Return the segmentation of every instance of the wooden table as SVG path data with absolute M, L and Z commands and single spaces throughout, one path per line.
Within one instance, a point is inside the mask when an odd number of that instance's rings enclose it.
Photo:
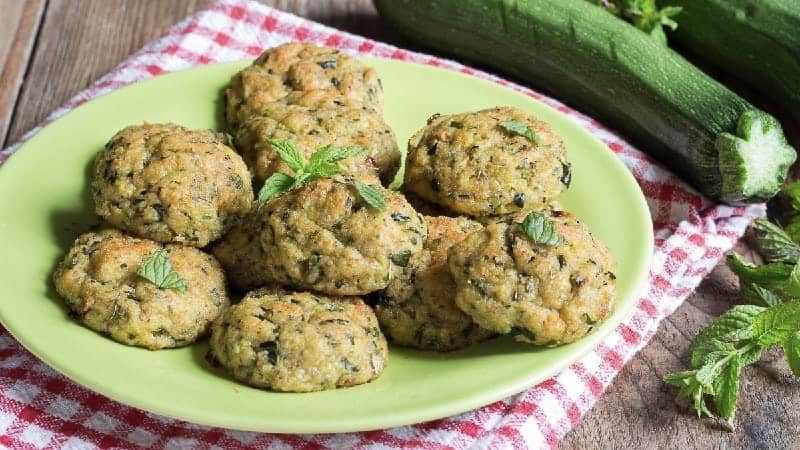
M 778 352 L 768 355 L 764 362 L 745 370 L 736 431 L 728 433 L 714 420 L 697 420 L 685 401 L 674 401 L 675 390 L 660 381 L 665 373 L 686 368 L 689 340 L 707 323 L 737 301 L 736 280 L 722 264 L 702 283 L 700 287 L 675 314 L 663 322 L 651 343 L 629 363 L 597 404 L 563 441 L 562 448 L 760 448 L 777 449 L 800 448 L 800 382 L 790 375 Z M 208 4 L 209 0 L 138 0 L 0 0 L 0 81 L 0 141 L 6 146 L 16 141 L 51 111 L 111 69 L 128 55 L 163 33 L 175 22 Z M 346 30 L 407 47 L 414 48 L 381 22 L 369 0 L 283 0 L 264 3 Z

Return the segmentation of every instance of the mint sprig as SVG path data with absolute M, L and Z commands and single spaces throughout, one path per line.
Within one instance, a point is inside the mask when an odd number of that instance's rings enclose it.
M 759 360 L 764 350 L 779 345 L 790 350 L 787 354 L 787 361 L 797 356 L 795 352 L 800 326 L 800 301 L 792 301 L 765 308 L 752 305 L 741 305 L 735 307 L 713 322 L 694 339 L 691 358 L 692 370 L 667 374 L 663 381 L 680 388 L 678 396 L 691 398 L 698 415 L 713 415 L 706 404 L 705 397 L 711 397 L 718 415 L 724 419 L 733 427 L 742 368 Z
M 757 267 L 734 252 L 727 258 L 728 266 L 738 275 L 742 299 L 746 304 L 736 306 L 715 320 L 695 337 L 690 349 L 692 370 L 669 374 L 664 377 L 665 382 L 680 387 L 678 396 L 691 398 L 699 415 L 713 416 L 705 402 L 707 398 L 711 398 L 717 414 L 733 426 L 742 368 L 760 360 L 764 351 L 777 345 L 782 348 L 788 365 L 794 374 L 800 376 L 800 240 L 800 181 L 785 187 L 769 207 L 770 216 L 786 225 L 785 229 L 779 225 L 764 219 L 757 219 L 753 224 L 755 246 L 767 262 Z
M 137 270 L 137 274 L 151 282 L 160 289 L 175 289 L 182 293 L 187 293 L 187 283 L 173 268 L 168 258 L 168 253 L 166 249 L 162 248 L 155 252 L 142 263 Z
M 366 150 L 355 147 L 335 147 L 328 145 L 319 148 L 306 160 L 302 154 L 292 142 L 283 140 L 271 140 L 269 142 L 272 148 L 293 172 L 293 176 L 278 172 L 271 175 L 265 182 L 258 194 L 259 203 L 264 204 L 286 192 L 304 185 L 317 178 L 334 176 L 339 174 L 343 171 L 338 162 L 345 159 L 365 154 Z

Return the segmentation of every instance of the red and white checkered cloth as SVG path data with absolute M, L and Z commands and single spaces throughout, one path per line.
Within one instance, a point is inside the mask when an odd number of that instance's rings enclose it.
M 191 424 L 144 412 L 115 402 L 75 384 L 28 353 L 7 332 L 0 327 L 0 446 L 19 448 L 263 448 L 342 448 L 381 449 L 393 447 L 437 449 L 492 448 L 553 448 L 593 405 L 623 366 L 652 337 L 660 321 L 675 310 L 741 236 L 751 219 L 764 214 L 763 204 L 737 208 L 711 203 L 604 126 L 555 100 L 483 72 L 447 60 L 408 51 L 333 29 L 245 0 L 224 0 L 172 27 L 168 34 L 145 47 L 48 117 L 49 122 L 87 100 L 133 82 L 198 65 L 256 57 L 262 50 L 291 40 L 306 41 L 336 47 L 353 54 L 376 56 L 439 66 L 489 80 L 531 96 L 563 112 L 611 148 L 635 176 L 647 198 L 654 222 L 656 244 L 649 280 L 632 315 L 616 328 L 595 350 L 559 374 L 527 391 L 471 412 L 423 424 L 362 433 L 314 435 L 281 435 L 234 431 Z M 16 147 L 0 151 L 0 163 L 7 159 Z

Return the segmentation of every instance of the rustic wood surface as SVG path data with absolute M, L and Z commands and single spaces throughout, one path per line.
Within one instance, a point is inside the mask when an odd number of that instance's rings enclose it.
M 629 363 L 597 404 L 564 439 L 561 448 L 643 448 L 652 449 L 699 448 L 750 448 L 781 449 L 800 448 L 800 382 L 790 376 L 777 351 L 769 355 L 764 362 L 745 371 L 735 432 L 726 432 L 719 422 L 694 416 L 686 401 L 674 401 L 675 390 L 661 382 L 661 377 L 668 372 L 685 368 L 687 361 L 686 353 L 691 339 L 702 327 L 737 301 L 735 277 L 722 264 L 701 285 L 685 304 L 661 325 L 652 342 Z M 137 0 L 0 0 L 0 141 L 8 145 L 16 141 L 54 109 L 122 61 L 131 53 L 166 31 L 170 25 L 208 4 L 208 0 Z M 281 9 L 349 31 L 408 47 L 408 43 L 381 22 L 369 0 L 283 0 L 263 2 Z

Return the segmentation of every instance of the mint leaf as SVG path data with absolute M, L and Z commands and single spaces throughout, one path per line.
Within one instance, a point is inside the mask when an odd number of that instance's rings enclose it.
M 680 388 L 677 398 L 688 398 L 693 400 L 694 407 L 700 417 L 703 413 L 707 416 L 712 416 L 705 403 L 704 398 L 705 390 L 701 383 L 697 380 L 697 370 L 678 372 L 665 375 L 662 379 L 667 383 Z
M 665 379 L 667 383 L 682 386 L 678 396 L 691 397 L 699 414 L 711 415 L 707 409 L 703 396 L 708 395 L 713 398 L 716 409 L 720 416 L 732 424 L 735 412 L 741 368 L 759 360 L 764 348 L 757 339 L 755 323 L 758 318 L 771 309 L 753 305 L 738 305 L 720 316 L 694 338 L 691 348 L 691 364 L 695 370 L 668 375 Z
M 321 156 L 324 158 L 323 161 L 331 163 L 337 162 L 346 159 L 357 156 L 362 156 L 366 154 L 367 150 L 362 148 L 350 146 L 342 147 L 331 147 L 329 146 L 324 148 L 325 152 L 321 152 Z
M 782 228 L 765 219 L 756 219 L 751 226 L 755 234 L 757 251 L 769 262 L 783 262 L 791 264 L 795 264 L 800 258 L 800 247 L 786 234 Z
M 364 201 L 372 208 L 383 212 L 386 208 L 384 196 L 380 189 L 374 186 L 355 180 L 355 188 Z
M 781 263 L 770 263 L 759 266 L 755 266 L 746 262 L 737 253 L 732 253 L 727 260 L 729 266 L 739 277 L 741 284 L 753 283 L 769 290 L 783 298 L 795 298 L 800 297 L 800 263 L 793 265 Z
M 287 191 L 302 186 L 319 177 L 330 177 L 342 173 L 342 169 L 338 166 L 337 162 L 343 159 L 363 154 L 367 151 L 354 147 L 334 147 L 327 145 L 319 148 L 311 156 L 307 162 L 294 144 L 288 141 L 274 140 L 269 142 L 277 154 L 289 167 L 294 173 L 294 177 L 281 173 L 274 173 L 267 179 L 258 194 L 258 201 L 263 204 Z
M 262 204 L 264 204 L 283 193 L 292 189 L 295 184 L 295 179 L 285 174 L 278 172 L 271 175 L 265 182 L 258 194 L 258 201 Z
M 742 366 L 740 358 L 738 354 L 733 354 L 727 362 L 714 381 L 714 401 L 717 412 L 723 418 L 732 426 L 735 414 L 739 390 L 740 377 Z
M 531 212 L 526 217 L 523 222 L 519 227 L 522 232 L 535 243 L 548 246 L 556 246 L 560 244 L 563 238 L 558 234 L 552 222 L 547 217 L 540 213 L 536 212 Z
M 137 274 L 156 285 L 160 289 L 175 289 L 182 293 L 186 293 L 187 289 L 186 281 L 174 270 L 168 258 L 168 253 L 166 249 L 162 248 L 153 254 L 138 267 Z
M 757 362 L 761 360 L 764 348 L 754 344 L 745 346 L 740 352 L 741 363 L 743 367 Z
M 525 125 L 517 121 L 511 120 L 499 122 L 499 126 L 511 134 L 516 135 L 523 136 L 531 142 L 536 145 L 540 144 L 540 138 L 535 132 Z
M 715 320 L 695 337 L 690 348 L 692 367 L 699 367 L 706 363 L 706 358 L 710 353 L 720 351 L 729 351 L 734 349 L 733 343 L 742 340 L 752 338 L 752 325 L 754 317 L 762 312 L 764 308 L 752 305 L 738 305 L 725 313 Z
M 352 146 L 340 147 L 334 147 L 327 145 L 316 150 L 309 159 L 308 168 L 309 172 L 317 173 L 323 170 L 330 173 L 332 167 L 336 167 L 338 171 L 336 174 L 341 173 L 341 170 L 336 163 L 342 160 L 357 156 L 362 156 L 368 152 L 364 149 Z
M 729 423 L 733 422 L 738 394 L 741 369 L 744 365 L 741 354 L 748 354 L 756 345 L 750 343 L 741 348 L 725 352 L 712 352 L 707 357 L 707 361 L 699 368 L 694 370 L 669 374 L 663 377 L 665 382 L 680 387 L 678 398 L 685 397 L 692 398 L 699 415 L 712 416 L 705 403 L 704 396 L 708 395 L 712 397 L 718 412 L 720 416 L 726 419 Z
M 794 374 L 800 376 L 800 330 L 781 343 L 788 364 Z
M 270 140 L 269 142 L 272 148 L 289 167 L 292 171 L 296 173 L 304 169 L 306 165 L 305 159 L 297 148 L 292 142 L 283 140 Z
M 763 347 L 767 348 L 787 340 L 800 330 L 800 301 L 794 301 L 776 305 L 766 309 L 753 318 L 753 336 L 757 343 Z
M 740 282 L 741 295 L 743 300 L 747 303 L 760 306 L 767 307 L 781 303 L 782 301 L 779 297 L 772 292 L 758 285 L 751 282 Z
M 342 173 L 342 169 L 338 165 L 334 163 L 323 162 L 318 164 L 311 169 L 313 174 L 317 177 L 329 177 L 337 175 Z
M 718 375 L 721 368 L 719 362 L 723 359 L 729 357 L 730 353 L 719 352 L 719 355 L 715 355 L 715 357 L 696 371 L 695 376 L 696 380 L 703 388 L 703 392 L 710 395 L 714 395 L 714 385 L 715 379 Z

